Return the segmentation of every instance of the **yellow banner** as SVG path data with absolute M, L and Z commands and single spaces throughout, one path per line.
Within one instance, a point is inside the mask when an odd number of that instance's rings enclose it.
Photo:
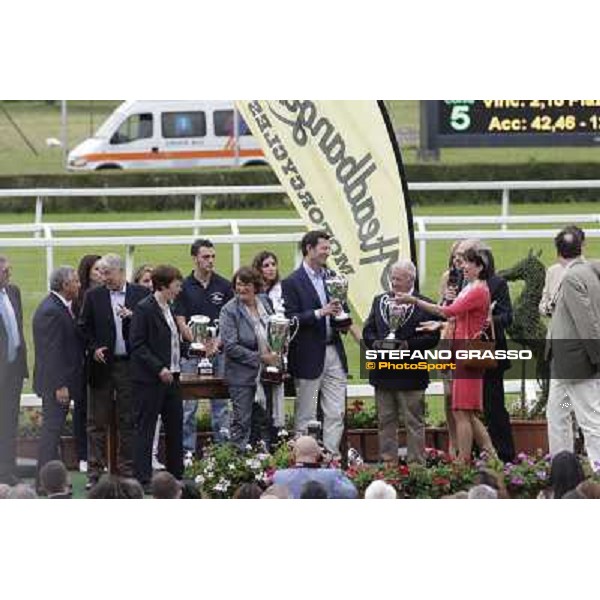
M 407 199 L 400 156 L 383 104 L 375 101 L 251 100 L 237 102 L 238 109 L 262 147 L 266 157 L 309 229 L 324 229 L 333 236 L 330 266 L 348 277 L 350 300 L 361 319 L 366 319 L 374 296 L 389 287 L 389 267 L 400 258 L 412 258 L 414 245 L 410 209 Z

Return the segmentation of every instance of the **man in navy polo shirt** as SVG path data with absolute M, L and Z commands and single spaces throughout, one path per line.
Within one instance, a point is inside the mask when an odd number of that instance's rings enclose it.
M 210 317 L 212 326 L 218 320 L 221 309 L 233 296 L 232 284 L 214 271 L 216 253 L 212 241 L 205 239 L 198 239 L 191 245 L 191 254 L 194 266 L 193 272 L 184 280 L 182 290 L 175 303 L 175 312 L 178 323 L 187 323 L 192 315 L 204 315 Z M 229 437 L 229 416 L 228 399 L 211 399 L 211 419 L 215 442 L 221 442 Z M 185 453 L 195 453 L 196 445 L 196 416 L 198 401 L 194 399 L 184 399 L 183 448 Z M 181 373 L 197 373 L 198 357 L 184 357 L 181 363 Z M 215 374 L 223 375 L 223 364 L 222 355 L 218 354 L 213 359 Z

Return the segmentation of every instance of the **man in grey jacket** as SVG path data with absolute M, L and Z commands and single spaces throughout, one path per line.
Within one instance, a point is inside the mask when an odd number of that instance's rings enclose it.
M 568 265 L 556 296 L 556 305 L 548 331 L 546 353 L 551 362 L 551 379 L 547 410 L 550 453 L 554 455 L 563 450 L 573 451 L 573 439 L 571 411 L 574 411 L 576 419 L 584 434 L 586 450 L 593 470 L 600 471 L 600 273 L 600 262 L 586 262 L 578 257 Z M 569 243 L 580 244 L 579 240 L 574 236 Z

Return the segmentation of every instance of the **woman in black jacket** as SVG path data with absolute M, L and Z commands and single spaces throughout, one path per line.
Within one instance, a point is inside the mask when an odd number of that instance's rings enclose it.
M 153 439 L 157 420 L 160 414 L 164 424 L 166 443 L 166 469 L 179 480 L 183 477 L 182 402 L 179 382 L 180 364 L 180 334 L 170 305 L 181 291 L 182 275 L 178 269 L 169 265 L 160 265 L 155 268 L 152 275 L 154 293 L 139 303 L 133 315 L 130 332 L 131 362 L 134 401 L 136 405 L 136 435 L 134 455 L 134 465 L 136 477 L 146 488 L 150 483 L 152 472 L 151 460 Z M 185 338 L 189 338 L 189 331 L 181 331 Z
M 77 453 L 79 460 L 79 469 L 82 473 L 87 471 L 88 449 L 87 418 L 87 413 L 89 362 L 91 358 L 85 353 L 86 374 L 82 393 L 74 404 L 73 419 L 74 436 L 76 440 Z M 83 255 L 77 269 L 81 286 L 78 296 L 72 303 L 71 308 L 77 320 L 79 318 L 85 295 L 88 290 L 102 285 L 104 281 L 101 263 L 101 256 L 94 254 Z

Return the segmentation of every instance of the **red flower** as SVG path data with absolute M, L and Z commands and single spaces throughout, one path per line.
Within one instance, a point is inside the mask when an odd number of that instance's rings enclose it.
M 435 477 L 432 481 L 433 485 L 440 486 L 446 486 L 450 484 L 449 480 L 443 477 Z
M 351 404 L 348 411 L 354 414 L 358 413 L 362 411 L 364 406 L 362 401 L 358 399 Z

